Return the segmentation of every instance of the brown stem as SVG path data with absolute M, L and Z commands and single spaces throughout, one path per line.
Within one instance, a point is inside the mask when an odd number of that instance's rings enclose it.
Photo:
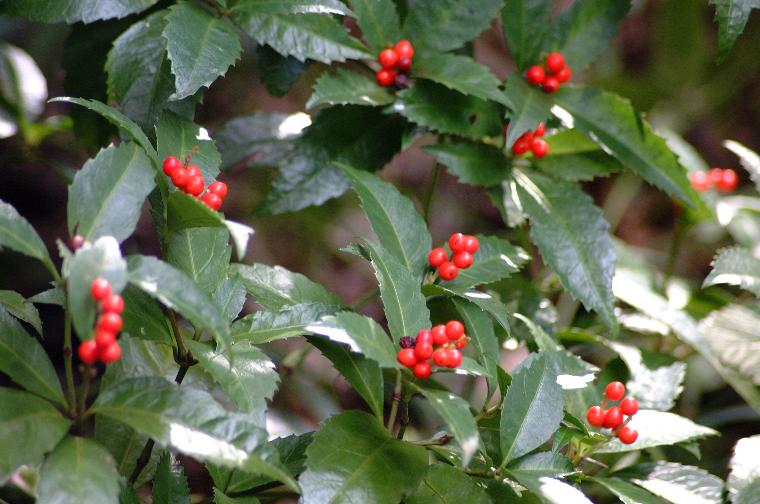
M 402 389 L 402 380 L 401 371 L 396 371 L 396 381 L 393 393 L 392 400 L 391 408 L 388 419 L 387 426 L 387 431 L 392 435 L 395 424 L 398 411 L 399 403 L 401 399 Z

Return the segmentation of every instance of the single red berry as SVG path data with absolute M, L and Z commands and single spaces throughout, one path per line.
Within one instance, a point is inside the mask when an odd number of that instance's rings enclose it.
M 441 247 L 432 249 L 428 255 L 428 260 L 431 267 L 436 268 L 440 266 L 444 262 L 448 259 L 448 254 L 446 250 Z
M 376 79 L 379 85 L 385 87 L 391 86 L 394 83 L 396 74 L 393 70 L 383 69 L 376 72 Z
M 546 74 L 543 68 L 539 65 L 534 65 L 529 68 L 526 72 L 526 78 L 529 83 L 533 85 L 541 85 L 544 81 L 546 77 Z
M 214 194 L 218 195 L 220 198 L 224 199 L 228 193 L 228 189 L 227 185 L 223 182 L 219 181 L 215 181 L 208 185 L 207 191 Z
M 420 360 L 425 360 L 431 357 L 434 350 L 432 344 L 428 342 L 420 342 L 418 341 L 415 347 L 415 353 L 416 357 Z
M 116 341 L 116 336 L 114 332 L 103 330 L 98 330 L 95 335 L 94 340 L 98 348 L 103 348 L 107 347 Z
M 627 426 L 623 426 L 620 430 L 617 435 L 621 442 L 625 444 L 633 444 L 637 439 L 638 435 L 637 431 Z
M 737 187 L 739 179 L 737 174 L 734 170 L 730 169 L 724 169 L 720 181 L 716 183 L 718 189 L 724 192 L 731 192 Z
M 621 412 L 619 407 L 613 406 L 607 410 L 604 417 L 603 426 L 607 428 L 613 429 L 618 427 L 623 421 L 623 416 Z
M 397 64 L 397 68 L 401 71 L 404 72 L 408 72 L 412 67 L 412 59 L 410 58 L 400 57 Z
M 217 194 L 207 192 L 202 196 L 201 201 L 213 210 L 219 210 L 222 204 L 222 200 Z
M 184 188 L 185 192 L 194 196 L 200 195 L 203 191 L 205 186 L 205 181 L 201 175 L 190 178 Z
M 472 254 L 466 251 L 462 251 L 454 255 L 453 261 L 456 266 L 461 269 L 467 269 L 473 264 L 474 260 Z
M 534 132 L 534 136 L 539 137 L 543 137 L 545 133 L 546 129 L 545 124 L 541 121 Z
M 417 333 L 416 340 L 416 344 L 428 343 L 431 344 L 435 341 L 434 340 L 431 330 L 422 330 Z
M 621 411 L 624 415 L 631 416 L 637 413 L 639 409 L 639 403 L 635 398 L 631 397 L 625 397 L 621 402 L 620 407 Z
M 464 335 L 456 341 L 455 346 L 458 349 L 462 349 L 466 347 L 468 343 L 468 336 Z
M 548 154 L 549 150 L 549 145 L 544 139 L 540 138 L 534 138 L 531 144 L 531 150 L 536 158 L 543 158 Z
M 121 356 L 121 349 L 117 341 L 110 345 L 101 349 L 98 349 L 98 355 L 101 361 L 108 364 L 118 361 Z
M 464 246 L 464 250 L 469 253 L 474 254 L 479 248 L 479 241 L 476 236 L 470 235 L 465 235 Z
M 434 351 L 432 358 L 436 366 L 443 367 L 447 367 L 450 361 L 450 350 L 446 348 L 439 348 Z
M 450 236 L 448 242 L 449 246 L 453 253 L 457 253 L 465 250 L 464 247 L 465 243 L 464 242 L 465 235 L 461 233 L 455 233 Z
M 120 315 L 116 313 L 109 312 L 101 315 L 98 320 L 96 326 L 97 330 L 103 330 L 115 333 L 117 333 L 121 330 L 123 323 L 122 319 Z
M 406 40 L 401 40 L 396 44 L 394 49 L 399 58 L 406 58 L 411 60 L 414 55 L 414 50 L 413 46 L 410 41 Z
M 91 286 L 91 294 L 93 298 L 97 301 L 101 301 L 105 299 L 111 295 L 112 289 L 109 281 L 102 277 L 98 277 L 92 281 Z
M 449 361 L 447 367 L 451 368 L 455 368 L 461 365 L 462 359 L 462 354 L 460 350 L 456 349 L 450 349 L 449 352 Z
M 625 388 L 624 384 L 618 381 L 613 381 L 608 384 L 605 389 L 605 393 L 606 397 L 610 400 L 615 401 L 622 399 L 625 393 Z
M 187 168 L 188 177 L 191 178 L 202 175 L 201 169 L 198 166 L 194 165 L 189 165 Z
M 535 135 L 533 131 L 529 130 L 523 133 L 520 138 L 521 138 L 525 140 L 529 143 L 533 140 Z
M 516 140 L 512 146 L 512 152 L 516 155 L 520 155 L 524 154 L 530 150 L 531 145 L 531 141 L 524 137 L 521 137 Z
M 448 281 L 454 280 L 458 274 L 458 269 L 454 263 L 447 261 L 439 266 L 439 275 L 443 280 Z
M 697 171 L 690 174 L 689 178 L 693 188 L 699 192 L 702 192 L 707 190 L 711 187 L 712 183 L 708 174 L 702 171 Z
M 414 366 L 417 362 L 417 359 L 414 348 L 404 348 L 399 351 L 397 357 L 399 363 L 405 367 L 410 368 Z
M 547 77 L 543 83 L 542 87 L 545 92 L 549 94 L 555 93 L 559 89 L 560 85 L 559 80 L 555 77 Z
M 556 77 L 560 84 L 564 83 L 570 80 L 572 76 L 572 69 L 568 66 L 564 66 L 559 72 L 555 73 L 554 77 Z
M 189 180 L 189 176 L 187 170 L 183 168 L 179 168 L 175 170 L 171 177 L 172 183 L 177 187 L 181 189 L 185 187 L 185 186 Z
M 419 379 L 427 379 L 431 375 L 432 371 L 431 365 L 426 361 L 421 361 L 416 364 L 413 368 L 413 374 Z
M 378 57 L 378 61 L 384 69 L 393 69 L 397 64 L 399 59 L 398 55 L 394 49 L 385 49 L 380 52 Z
M 82 362 L 89 365 L 94 363 L 97 358 L 97 346 L 95 340 L 91 339 L 85 341 L 81 343 L 78 349 L 78 356 Z
M 561 53 L 555 52 L 551 52 L 546 58 L 546 66 L 549 71 L 553 74 L 557 73 L 565 67 L 565 62 L 564 58 Z
M 448 337 L 446 331 L 446 327 L 444 324 L 440 324 L 433 327 L 431 331 L 432 338 L 435 345 L 442 345 L 448 342 Z
M 176 170 L 182 167 L 182 163 L 177 157 L 173 156 L 168 156 L 163 162 L 162 168 L 164 173 L 168 176 L 171 177 Z
M 84 237 L 80 235 L 74 235 L 68 239 L 68 246 L 72 251 L 76 251 L 84 245 L 85 241 Z
M 111 313 L 121 314 L 124 309 L 124 303 L 123 299 L 120 295 L 116 294 L 112 294 L 101 302 L 101 308 L 104 312 Z
M 605 411 L 599 406 L 593 406 L 588 409 L 586 416 L 587 420 L 590 425 L 598 427 L 603 424 L 605 415 Z
M 711 168 L 707 173 L 708 178 L 713 185 L 717 185 L 722 180 L 723 174 L 723 168 Z
M 446 333 L 448 340 L 456 340 L 460 338 L 464 334 L 465 330 L 464 325 L 460 321 L 454 320 L 450 320 L 446 325 Z

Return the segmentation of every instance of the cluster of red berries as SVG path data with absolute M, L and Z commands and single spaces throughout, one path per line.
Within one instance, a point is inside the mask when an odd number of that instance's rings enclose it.
M 90 365 L 99 359 L 105 364 L 116 362 L 121 356 L 121 348 L 117 341 L 117 336 L 123 325 L 121 314 L 124 309 L 124 301 L 120 295 L 112 293 L 112 288 L 107 279 L 97 278 L 91 283 L 91 294 L 93 299 L 99 303 L 100 315 L 96 324 L 95 338 L 83 342 L 79 347 L 78 354 L 83 363 Z
M 530 150 L 536 158 L 544 158 L 549 152 L 549 145 L 543 138 L 546 129 L 544 123 L 540 123 L 535 131 L 527 131 L 520 136 L 514 143 L 512 146 L 512 152 L 516 155 L 521 155 L 526 153 Z
M 211 182 L 206 190 L 205 184 L 205 181 L 198 166 L 189 164 L 189 158 L 184 165 L 176 156 L 168 156 L 163 163 L 163 171 L 171 180 L 174 185 L 185 193 L 192 195 L 214 210 L 218 212 L 228 191 L 227 186 L 224 182 L 217 181 Z M 205 188 L 206 193 L 201 196 Z
M 475 236 L 456 233 L 450 236 L 448 243 L 453 254 L 451 258 L 445 248 L 441 247 L 435 248 L 428 253 L 428 262 L 433 269 L 437 268 L 439 276 L 444 280 L 449 281 L 455 279 L 458 274 L 459 269 L 468 269 L 474 262 L 473 254 L 479 249 L 479 241 Z
M 572 73 L 571 68 L 565 64 L 564 56 L 557 52 L 552 52 L 546 58 L 546 70 L 540 65 L 531 66 L 526 72 L 526 79 L 531 85 L 541 86 L 544 92 L 551 94 L 557 91 L 560 87 L 560 85 L 570 80 Z
M 590 425 L 603 428 L 612 429 L 621 442 L 625 444 L 631 444 L 635 442 L 638 436 L 638 432 L 627 425 L 639 409 L 639 405 L 636 399 L 629 397 L 622 398 L 625 394 L 625 386 L 620 381 L 613 381 L 608 384 L 605 389 L 605 397 L 602 402 L 601 406 L 593 406 L 588 409 L 586 417 Z M 608 401 L 621 401 L 619 406 L 613 406 L 605 410 Z M 623 416 L 628 416 L 624 421 Z
M 692 185 L 696 191 L 702 192 L 714 187 L 721 192 L 731 192 L 737 187 L 739 180 L 738 174 L 733 169 L 712 168 L 708 172 L 698 171 L 691 173 L 689 177 Z
M 415 339 L 409 336 L 401 337 L 400 344 L 402 348 L 398 353 L 397 359 L 399 363 L 408 368 L 412 369 L 414 375 L 420 379 L 426 379 L 432 374 L 431 360 L 437 367 L 456 368 L 462 363 L 462 354 L 460 350 L 466 346 L 469 338 L 465 333 L 464 325 L 460 321 L 452 320 L 447 323 L 436 325 L 432 329 L 419 331 Z M 433 344 L 439 347 L 434 349 Z
M 381 51 L 378 56 L 378 61 L 382 68 L 376 72 L 376 79 L 379 85 L 384 87 L 388 87 L 395 84 L 397 88 L 402 88 L 406 87 L 408 80 L 406 73 L 411 69 L 414 49 L 411 43 L 407 40 L 401 40 L 396 44 L 394 48 L 387 48 Z

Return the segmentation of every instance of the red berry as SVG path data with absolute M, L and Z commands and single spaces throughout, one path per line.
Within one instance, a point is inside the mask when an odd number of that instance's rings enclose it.
M 175 170 L 171 177 L 172 183 L 177 187 L 181 189 L 186 185 L 189 180 L 189 176 L 187 170 L 183 168 L 179 168 Z
M 547 77 L 543 83 L 542 87 L 545 92 L 549 94 L 555 93 L 559 88 L 560 84 L 558 78 L 551 76 L 553 77 Z
M 95 340 L 91 339 L 85 341 L 81 343 L 78 349 L 78 355 L 81 361 L 86 364 L 93 364 L 97 358 L 97 346 Z
M 539 137 L 543 137 L 545 133 L 546 128 L 544 122 L 540 122 L 534 133 L 535 136 Z
M 531 141 L 524 137 L 521 137 L 516 140 L 512 146 L 512 152 L 516 155 L 520 155 L 524 154 L 530 150 L 531 145 Z
M 689 178 L 693 188 L 699 192 L 702 192 L 707 190 L 711 187 L 712 183 L 708 174 L 702 171 L 697 171 L 690 174 Z
M 116 341 L 116 336 L 114 332 L 103 330 L 97 330 L 94 340 L 98 348 L 104 348 L 110 345 Z
M 80 235 L 76 235 L 71 237 L 68 239 L 68 244 L 69 248 L 73 251 L 77 250 L 83 246 L 85 242 L 85 239 Z
M 549 150 L 549 146 L 547 142 L 541 138 L 534 138 L 531 144 L 531 149 L 534 155 L 538 158 L 543 158 L 548 154 Z
M 385 49 L 380 52 L 378 57 L 378 61 L 384 69 L 393 69 L 397 64 L 399 59 L 398 55 L 394 49 Z
M 738 175 L 734 170 L 730 169 L 724 169 L 721 178 L 716 184 L 717 188 L 724 192 L 731 192 L 737 187 L 738 183 Z
M 472 254 L 466 251 L 462 251 L 454 255 L 453 261 L 456 266 L 461 269 L 467 269 L 473 264 L 474 260 Z
M 207 192 L 201 199 L 201 201 L 213 210 L 219 210 L 222 204 L 222 200 L 217 194 Z
M 112 289 L 110 283 L 105 278 L 99 277 L 92 281 L 91 286 L 91 294 L 93 298 L 97 301 L 101 301 L 105 299 L 111 295 Z
M 439 348 L 434 351 L 433 356 L 433 361 L 436 366 L 443 367 L 447 367 L 450 361 L 450 351 L 445 348 Z
M 586 416 L 587 420 L 590 425 L 600 427 L 603 423 L 605 415 L 605 411 L 599 406 L 593 406 L 588 409 Z
M 418 341 L 415 347 L 415 353 L 416 357 L 420 360 L 426 360 L 432 356 L 434 350 L 432 344 L 428 342 L 422 342 L 422 343 Z
M 467 253 L 474 254 L 479 248 L 479 241 L 476 236 L 469 235 L 465 235 L 464 246 L 464 251 L 469 252 Z
M 117 333 L 121 330 L 123 323 L 122 319 L 120 315 L 116 313 L 109 312 L 101 315 L 98 320 L 96 326 L 97 330 L 103 330 L 115 333 Z
M 376 72 L 376 79 L 379 85 L 384 87 L 388 87 L 394 83 L 396 74 L 393 70 L 383 69 Z
M 448 337 L 446 331 L 446 327 L 444 324 L 440 324 L 433 327 L 431 331 L 434 345 L 442 345 L 448 342 Z
M 228 187 L 224 182 L 218 181 L 210 183 L 207 189 L 208 192 L 218 195 L 220 198 L 224 199 L 228 193 Z
M 565 67 L 565 62 L 564 58 L 561 53 L 556 52 L 552 52 L 547 56 L 546 61 L 546 66 L 549 71 L 553 74 L 557 73 Z
M 187 169 L 187 173 L 189 178 L 193 178 L 194 177 L 199 176 L 202 174 L 201 170 L 198 166 L 194 165 L 189 165 Z
M 433 335 L 431 330 L 422 330 L 417 333 L 416 339 L 416 344 L 418 345 L 424 343 L 428 343 L 432 344 L 434 341 Z
M 458 274 L 458 269 L 456 265 L 452 262 L 446 261 L 439 267 L 439 275 L 443 280 L 448 281 L 454 280 Z
M 431 365 L 426 361 L 421 361 L 416 364 L 413 368 L 413 374 L 419 379 L 427 379 L 431 375 L 432 371 Z
M 414 348 L 404 348 L 399 351 L 397 357 L 399 363 L 405 367 L 410 368 L 414 366 L 417 362 L 417 359 Z
M 623 421 L 623 416 L 621 412 L 619 407 L 613 405 L 605 414 L 603 424 L 604 427 L 613 429 L 618 427 Z
M 413 45 L 407 40 L 400 40 L 395 46 L 395 51 L 399 58 L 406 58 L 412 60 L 414 53 Z
M 456 340 L 460 338 L 464 333 L 465 329 L 463 325 L 460 321 L 454 320 L 450 320 L 446 325 L 446 333 L 448 340 Z
M 101 361 L 107 364 L 112 363 L 118 361 L 121 356 L 121 349 L 117 341 L 108 346 L 98 350 L 98 354 Z
M 639 405 L 637 400 L 632 397 L 625 397 L 621 402 L 620 407 L 621 411 L 624 415 L 631 416 L 637 413 L 639 409 Z
M 397 65 L 397 67 L 400 71 L 404 72 L 408 72 L 412 67 L 412 62 L 411 58 L 399 58 Z
M 625 393 L 625 388 L 624 384 L 618 381 L 613 381 L 608 384 L 605 389 L 605 393 L 606 397 L 610 400 L 615 401 L 622 399 Z
M 447 251 L 443 248 L 439 247 L 440 248 L 434 248 L 428 255 L 428 260 L 431 267 L 436 268 L 440 266 L 444 262 L 448 259 L 448 255 Z
M 101 309 L 105 312 L 120 314 L 124 311 L 124 303 L 123 299 L 120 295 L 116 294 L 112 294 L 101 302 Z
M 529 83 L 533 85 L 541 85 L 544 81 L 546 77 L 545 71 L 542 67 L 538 65 L 534 65 L 529 68 L 526 72 L 526 78 Z
M 457 340 L 454 346 L 458 349 L 462 349 L 466 347 L 468 342 L 468 339 L 466 335 Z
M 621 442 L 625 444 L 633 444 L 636 440 L 638 436 L 638 432 L 635 430 L 627 426 L 623 426 L 620 430 L 617 435 Z
M 461 233 L 455 233 L 450 236 L 448 243 L 450 248 L 451 248 L 452 252 L 457 253 L 465 250 L 464 247 L 465 243 L 464 242 L 465 236 Z
M 203 191 L 205 186 L 205 181 L 201 175 L 190 178 L 184 188 L 185 192 L 194 196 L 200 195 Z
M 462 354 L 460 350 L 456 349 L 450 349 L 449 352 L 449 361 L 447 367 L 451 368 L 455 368 L 461 365 L 462 359 Z
M 712 184 L 717 185 L 721 180 L 723 176 L 723 169 L 719 168 L 712 168 L 706 173 L 709 179 Z
M 559 82 L 560 83 L 564 83 L 570 80 L 572 76 L 572 71 L 570 67 L 566 66 L 563 68 L 558 72 L 556 72 L 554 76 L 556 77 Z
M 176 170 L 182 167 L 182 163 L 177 157 L 173 156 L 168 156 L 164 161 L 162 167 L 164 172 L 167 176 L 171 177 Z

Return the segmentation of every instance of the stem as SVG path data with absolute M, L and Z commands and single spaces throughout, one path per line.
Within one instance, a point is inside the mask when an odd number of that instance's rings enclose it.
M 388 432 L 392 434 L 393 428 L 395 424 L 398 411 L 399 403 L 401 399 L 402 387 L 402 380 L 401 371 L 396 371 L 396 381 L 393 393 L 392 399 L 392 403 L 390 413 L 388 418 L 387 427 Z
M 69 413 L 72 417 L 76 414 L 77 401 L 76 391 L 74 385 L 72 359 L 73 352 L 72 350 L 71 319 L 70 310 L 65 310 L 64 335 L 64 343 L 63 350 L 65 373 L 67 394 L 67 398 Z
M 168 315 L 175 343 L 177 347 L 177 355 L 176 362 L 182 366 L 186 364 L 187 359 L 189 352 L 185 346 L 183 340 L 176 318 L 176 313 L 172 310 L 168 310 Z
M 91 380 L 93 368 L 88 365 L 84 367 L 83 382 L 81 392 L 79 399 L 78 410 L 78 416 L 81 417 L 84 415 L 86 404 L 87 398 L 89 394 Z
M 428 188 L 425 196 L 424 205 L 424 219 L 426 223 L 429 223 L 429 217 L 431 209 L 436 186 L 440 175 L 441 170 L 441 166 L 437 161 L 434 166 L 433 172 L 430 184 Z
M 365 306 L 365 305 L 379 294 L 379 287 L 375 287 L 367 291 L 361 295 L 350 305 L 350 310 L 357 311 Z
M 399 430 L 397 434 L 397 439 L 403 440 L 404 435 L 406 429 L 410 422 L 409 415 L 409 401 L 406 399 L 402 399 L 401 404 L 401 410 L 400 423 Z
M 425 440 L 417 441 L 412 441 L 413 444 L 420 446 L 439 446 L 447 444 L 454 437 L 447 434 L 442 435 L 442 436 Z

